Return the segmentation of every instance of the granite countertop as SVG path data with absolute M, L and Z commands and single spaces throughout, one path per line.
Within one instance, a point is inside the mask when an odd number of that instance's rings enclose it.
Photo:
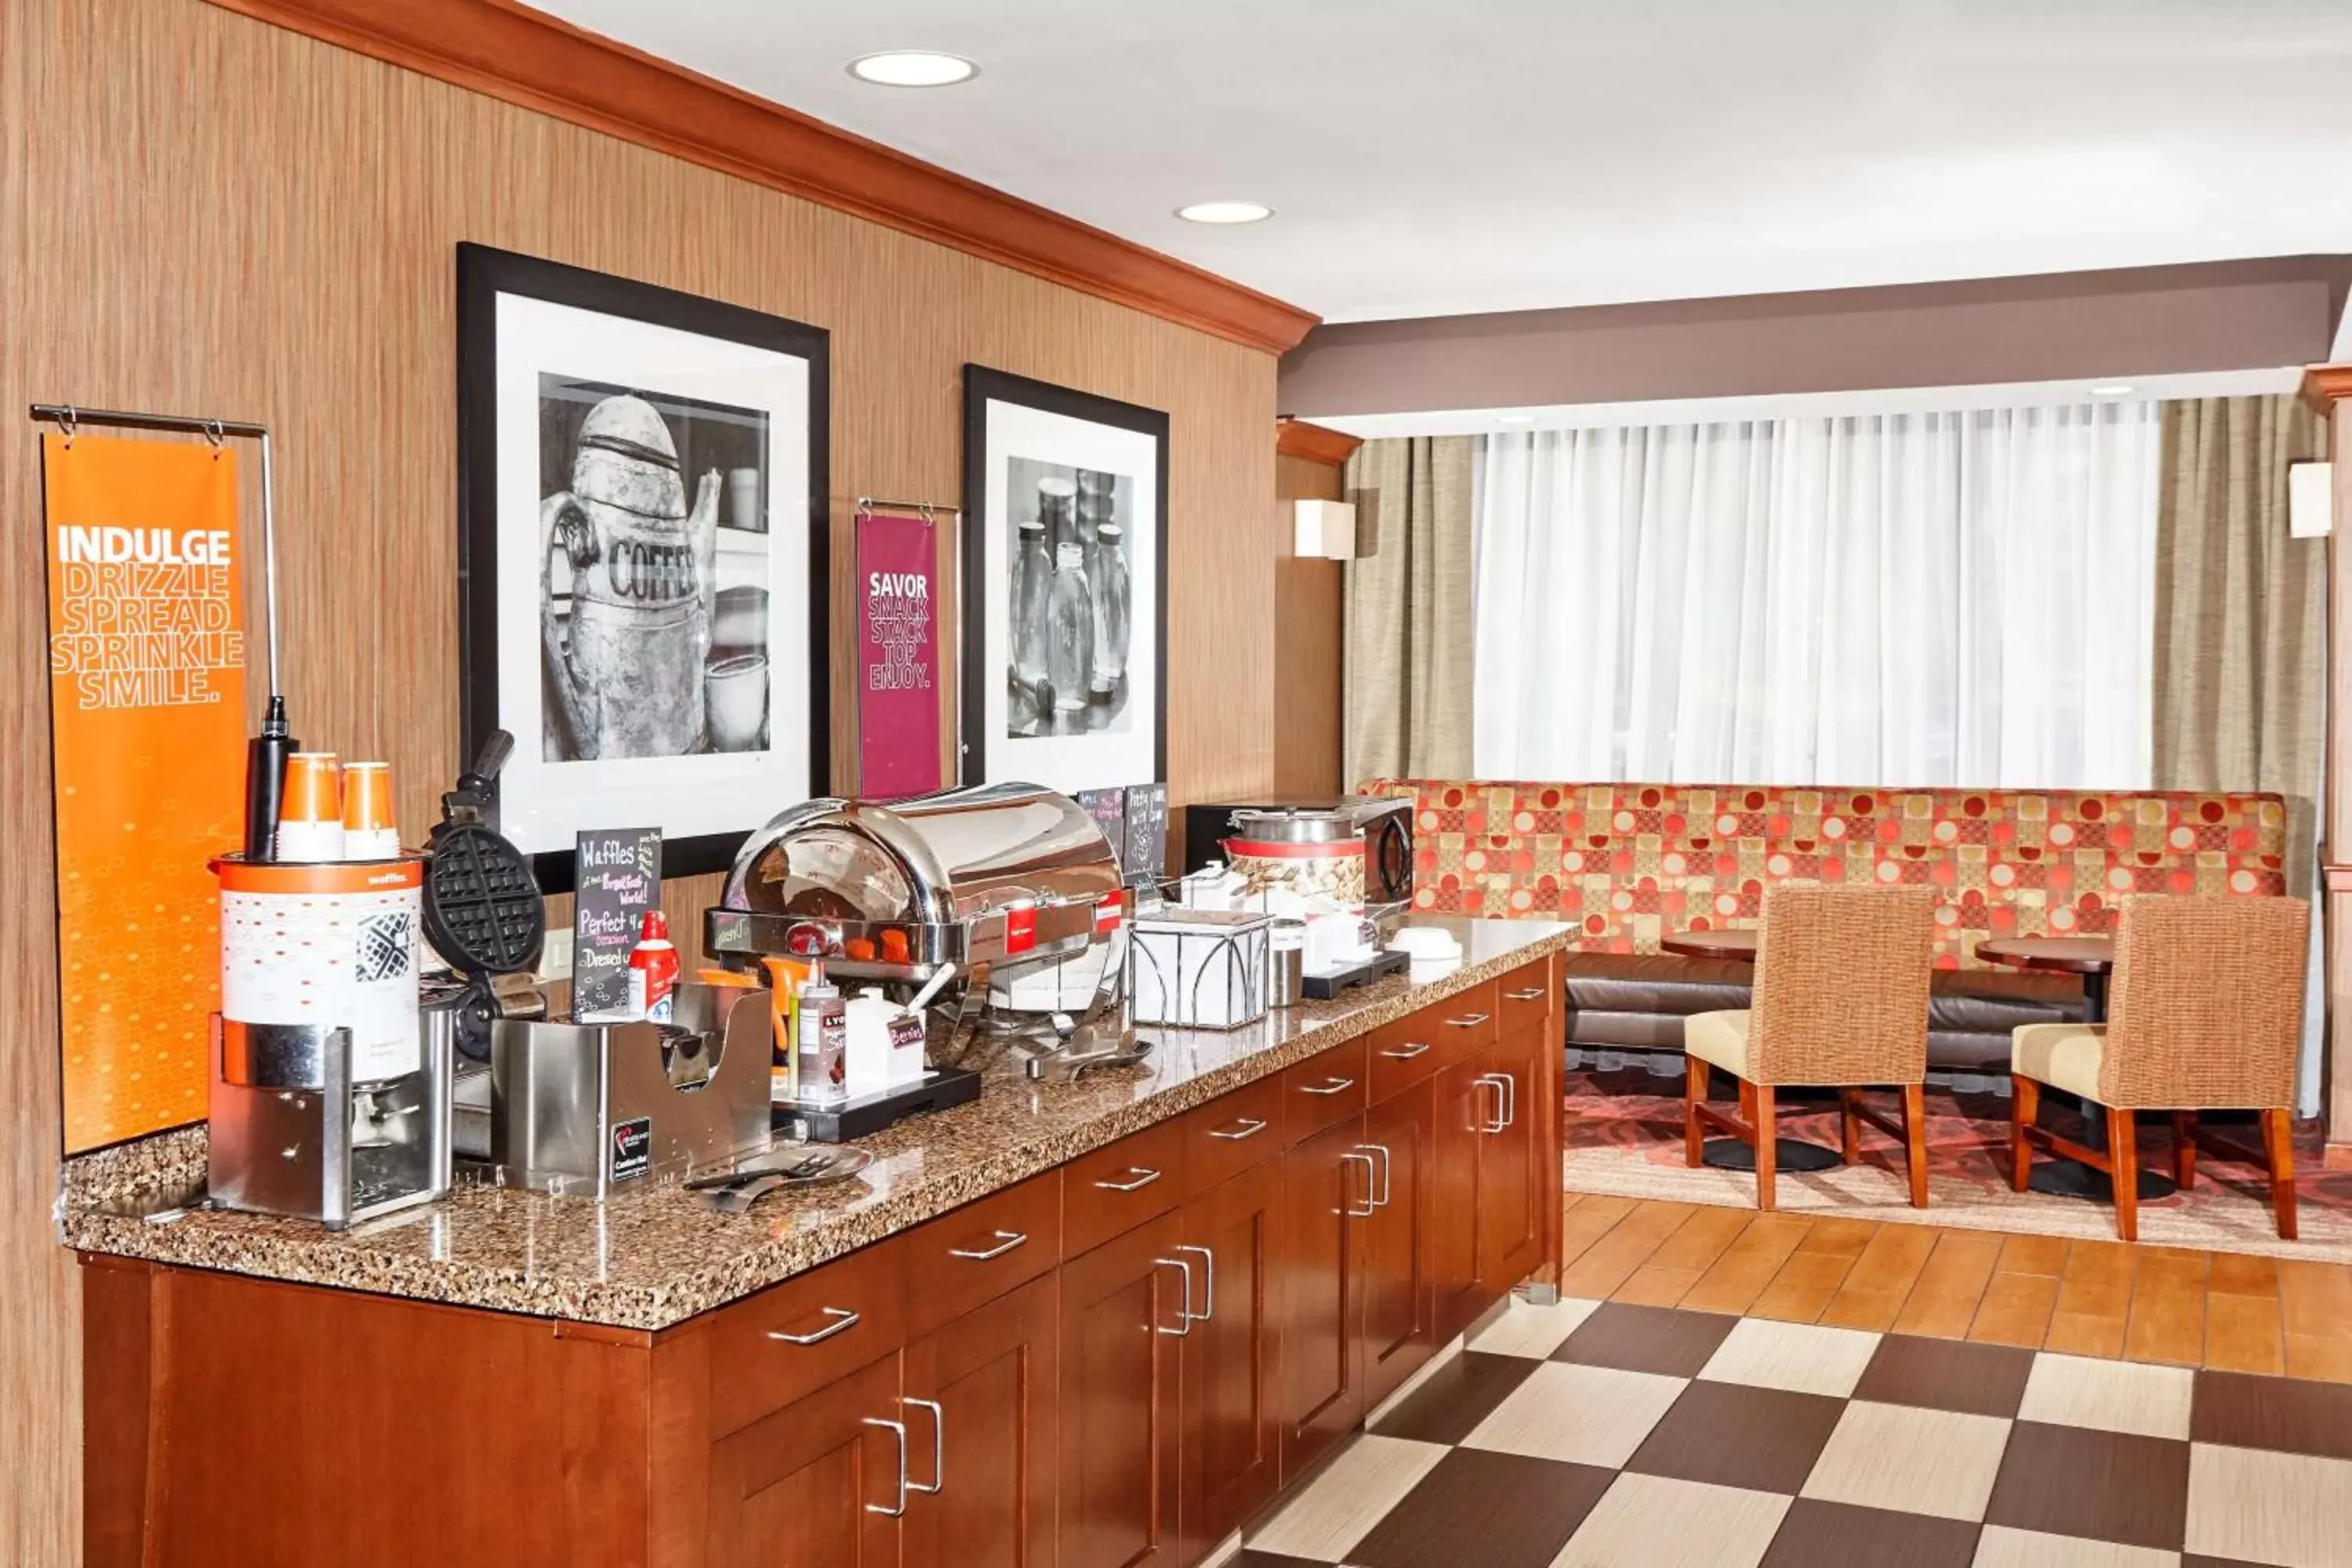
M 860 1143 L 877 1157 L 856 1178 L 800 1191 L 776 1190 L 741 1216 L 714 1214 L 674 1182 L 606 1201 L 466 1185 L 445 1200 L 332 1233 L 311 1223 L 201 1208 L 160 1223 L 136 1216 L 156 1196 L 202 1182 L 206 1152 L 203 1127 L 181 1130 L 67 1162 L 57 1214 L 64 1244 L 94 1252 L 270 1279 L 642 1330 L 665 1329 L 1058 1165 L 1567 945 L 1573 928 L 1555 923 L 1422 918 L 1411 923 L 1453 930 L 1464 945 L 1463 965 L 1437 979 L 1391 978 L 1328 1002 L 1308 1002 L 1234 1032 L 1144 1026 L 1158 1046 L 1142 1065 L 1095 1072 L 1070 1085 L 1031 1082 L 1008 1063 L 988 1069 L 981 1099 L 961 1108 L 907 1120 Z

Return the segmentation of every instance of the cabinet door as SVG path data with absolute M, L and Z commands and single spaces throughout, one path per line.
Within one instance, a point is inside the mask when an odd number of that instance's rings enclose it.
M 899 1358 L 894 1354 L 810 1394 L 718 1441 L 711 1447 L 706 1568 L 893 1568 L 898 1560 L 900 1512 L 908 1501 L 905 1448 L 898 1434 L 876 1421 L 899 1421 Z
M 1053 1561 L 1055 1498 L 1059 1322 L 1055 1280 L 1049 1275 L 976 1309 L 908 1346 L 905 1353 L 903 1416 L 908 1429 L 912 1496 L 904 1525 L 904 1568 L 1046 1568 Z
M 1435 1336 L 1442 1343 L 1463 1331 L 1481 1310 L 1478 1241 L 1480 1158 L 1486 1136 L 1481 1130 L 1494 1121 L 1495 1090 L 1479 1079 L 1489 1068 L 1483 1056 L 1451 1067 L 1436 1080 L 1433 1142 L 1428 1185 L 1429 1225 L 1425 1258 L 1433 1291 Z
M 1489 1118 L 1481 1135 L 1477 1205 L 1477 1249 L 1481 1289 L 1491 1301 L 1535 1271 L 1543 1258 L 1541 1229 L 1546 1208 L 1541 1183 L 1560 1180 L 1556 1161 L 1547 1170 L 1541 1144 L 1543 1121 L 1537 1098 L 1543 1077 L 1538 1068 L 1547 1042 L 1541 1024 L 1514 1031 L 1484 1057 L 1483 1073 L 1494 1086 L 1485 1100 Z
M 1276 1487 L 1280 1426 L 1274 1398 L 1276 1339 L 1269 1279 L 1282 1190 L 1280 1166 L 1265 1163 L 1199 1195 L 1182 1210 L 1183 1242 L 1177 1256 L 1199 1266 L 1199 1314 L 1181 1342 L 1183 1459 L 1181 1521 L 1187 1562 L 1197 1561 L 1271 1498 Z
M 1361 1242 L 1357 1233 L 1370 1212 L 1375 1161 L 1362 1148 L 1361 1118 L 1350 1118 L 1293 1148 L 1285 1155 L 1278 1274 L 1283 1305 L 1281 1474 L 1286 1483 L 1358 1423 L 1364 1409 L 1360 1357 Z
M 1362 1360 L 1366 1409 L 1378 1405 L 1433 1352 L 1437 1345 L 1433 1317 L 1434 1303 L 1428 1264 L 1428 1192 L 1433 1166 L 1434 1092 L 1425 1082 L 1372 1107 L 1366 1119 L 1362 1146 L 1375 1157 L 1373 1213 L 1361 1223 Z
M 1065 1264 L 1061 1271 L 1061 1357 L 1058 1549 L 1061 1568 L 1127 1568 L 1135 1564 L 1166 1565 L 1179 1562 L 1178 1514 L 1181 1313 L 1180 1214 L 1168 1214 L 1137 1227 Z

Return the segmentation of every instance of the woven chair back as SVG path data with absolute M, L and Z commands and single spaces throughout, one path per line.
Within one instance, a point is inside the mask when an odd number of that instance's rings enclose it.
M 2290 898 L 2138 895 L 2120 901 L 2106 1048 L 2101 1068 L 2101 1100 L 2115 1109 L 2283 1109 L 2294 1105 L 2308 958 L 2310 910 L 2305 901 Z
M 1916 1083 L 1924 1081 L 1930 975 L 1933 963 L 1935 894 L 1927 886 L 1861 889 L 1781 882 L 1766 888 L 1761 907 L 1761 931 L 1750 1023 L 1749 1061 L 1758 1084 L 1845 1086 Z

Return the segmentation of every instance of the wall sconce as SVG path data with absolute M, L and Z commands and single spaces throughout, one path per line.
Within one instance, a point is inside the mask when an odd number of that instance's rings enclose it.
M 2325 537 L 2332 531 L 2333 492 L 2333 465 L 2326 461 L 2298 461 L 2288 466 L 2290 535 L 2298 538 Z
M 1360 548 L 1355 504 L 1348 502 L 1301 499 L 1294 502 L 1294 555 L 1300 557 L 1347 561 L 1373 553 L 1369 548 Z

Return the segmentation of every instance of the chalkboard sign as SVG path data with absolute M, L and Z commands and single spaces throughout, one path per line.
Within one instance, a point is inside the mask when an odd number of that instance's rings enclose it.
M 644 912 L 660 907 L 661 833 L 656 828 L 581 832 L 577 837 L 577 876 L 573 921 L 572 1012 L 579 1018 L 623 1011 L 627 1004 L 628 959 L 640 937 Z
M 1115 861 L 1123 865 L 1126 849 L 1125 828 L 1126 792 L 1122 787 L 1079 791 L 1073 798 L 1088 814 L 1104 834 Z
M 1125 826 L 1126 848 L 1120 861 L 1129 884 L 1147 879 L 1156 881 L 1166 875 L 1169 816 L 1168 787 L 1164 782 L 1128 787 L 1125 801 Z

